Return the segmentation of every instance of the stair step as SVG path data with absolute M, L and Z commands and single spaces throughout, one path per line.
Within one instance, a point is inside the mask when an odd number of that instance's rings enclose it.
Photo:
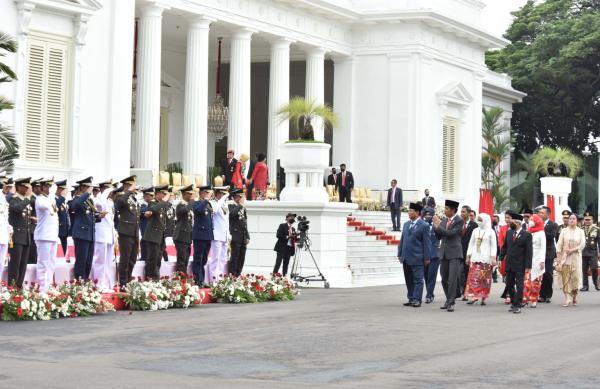
M 347 244 L 348 251 L 353 251 L 351 250 L 366 248 L 370 248 L 375 251 L 385 249 L 390 245 L 385 241 L 381 241 L 375 240 L 373 241 L 348 241 Z
M 375 230 L 375 228 L 370 226 L 364 225 L 356 228 L 358 229 L 356 230 L 363 231 L 371 231 Z
M 359 221 L 348 221 L 347 224 L 347 226 L 352 227 L 359 227 L 364 225 L 364 223 Z
M 370 252 L 372 253 L 366 252 L 348 252 L 347 257 L 348 259 L 353 261 L 360 260 L 380 260 L 383 258 L 387 258 L 395 260 L 393 261 L 398 261 L 397 256 L 397 251 L 396 249 L 387 251 L 382 250 L 376 251 Z
M 377 230 L 373 230 L 371 231 L 367 231 L 367 235 L 376 236 L 381 236 L 385 235 L 385 232 L 383 231 Z

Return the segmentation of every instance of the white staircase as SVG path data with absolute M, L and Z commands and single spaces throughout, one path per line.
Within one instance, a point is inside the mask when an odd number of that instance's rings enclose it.
M 347 235 L 347 262 L 352 272 L 352 285 L 357 287 L 401 284 L 405 284 L 402 267 L 397 258 L 397 242 L 400 232 L 392 232 L 391 220 L 388 212 L 355 211 L 352 215 L 354 223 L 349 223 Z M 358 229 L 364 227 L 361 229 L 375 228 L 371 232 Z M 408 216 L 403 214 L 403 220 L 408 220 Z M 356 226 L 357 222 L 361 222 L 363 226 Z M 388 236 L 382 239 L 381 233 Z M 379 234 L 381 235 L 367 235 L 369 234 Z

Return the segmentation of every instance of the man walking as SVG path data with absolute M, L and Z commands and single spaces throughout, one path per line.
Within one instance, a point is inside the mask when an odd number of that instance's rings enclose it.
M 463 259 L 463 252 L 461 242 L 461 234 L 464 224 L 464 220 L 457 215 L 459 203 L 452 200 L 446 200 L 445 205 L 445 217 L 440 220 L 437 216 L 433 216 L 432 221 L 436 235 L 440 240 L 440 250 L 441 270 L 442 284 L 446 298 L 444 305 L 439 309 L 444 309 L 450 312 L 454 311 L 455 300 L 459 290 L 460 265 Z
M 462 301 L 466 301 L 465 291 L 466 287 L 469 270 L 469 266 L 465 261 L 469 243 L 473 232 L 477 228 L 477 224 L 475 221 L 475 212 L 468 206 L 466 205 L 461 208 L 461 217 L 464 222 L 461 232 L 461 241 L 463 260 L 461 261 L 461 265 L 459 289 L 459 293 L 457 297 L 462 297 Z
M 434 300 L 434 291 L 437 279 L 437 276 L 440 264 L 439 256 L 439 250 L 440 242 L 435 233 L 432 223 L 432 219 L 435 214 L 434 208 L 426 207 L 423 211 L 423 220 L 426 222 L 429 233 L 431 245 L 430 254 L 430 260 L 429 264 L 425 264 L 424 273 L 426 292 L 426 304 L 431 304 Z
M 352 173 L 346 170 L 346 165 L 341 163 L 340 168 L 341 172 L 337 174 L 337 186 L 339 197 L 339 202 L 346 202 L 351 203 L 352 201 L 351 197 L 352 191 L 354 187 L 354 181 Z
M 234 203 L 229 205 L 229 226 L 231 237 L 231 257 L 229 263 L 229 273 L 236 277 L 242 274 L 243 265 L 244 265 L 247 246 L 249 244 L 250 238 L 247 225 L 247 214 L 246 209 L 243 204 L 243 190 L 235 190 L 230 193 L 233 197 Z
M 533 251 L 531 234 L 522 228 L 522 223 L 523 217 L 519 214 L 513 212 L 510 228 L 507 233 L 499 258 L 506 261 L 506 284 L 511 300 L 511 307 L 508 311 L 517 314 L 521 313 L 521 307 L 523 295 L 525 273 L 531 269 Z
M 397 180 L 393 179 L 391 182 L 391 187 L 388 191 L 387 200 L 387 205 L 390 210 L 393 227 L 393 231 L 399 231 L 401 224 L 401 210 L 403 199 L 403 194 L 402 189 L 397 187 Z
M 429 225 L 419 218 L 423 206 L 410 202 L 408 214 L 410 220 L 405 223 L 402 234 L 400 243 L 398 246 L 398 257 L 403 266 L 405 280 L 408 292 L 407 293 L 408 302 L 403 304 L 405 306 L 412 306 L 416 308 L 421 307 L 424 279 L 424 266 L 429 265 L 431 245 L 429 231 Z
M 546 240 L 545 267 L 546 270 L 543 275 L 539 301 L 540 302 L 550 303 L 553 295 L 553 265 L 556 258 L 556 241 L 558 240 L 559 228 L 557 224 L 550 219 L 551 213 L 551 209 L 546 206 L 538 207 L 537 212 L 544 222 L 544 229 Z M 504 242 L 498 242 L 503 245 Z

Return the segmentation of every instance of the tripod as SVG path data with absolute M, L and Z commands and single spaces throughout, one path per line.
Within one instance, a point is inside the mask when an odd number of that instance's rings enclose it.
M 324 288 L 329 288 L 330 284 L 322 273 L 310 249 L 311 241 L 305 236 L 300 238 L 297 245 L 297 249 L 294 256 L 292 267 L 290 274 L 291 279 L 297 283 L 300 282 L 304 282 L 308 285 L 310 281 L 322 281 L 324 284 Z M 318 273 L 319 274 L 314 275 L 304 276 L 300 275 L 299 266 L 300 268 L 301 253 L 307 250 L 311 258 Z

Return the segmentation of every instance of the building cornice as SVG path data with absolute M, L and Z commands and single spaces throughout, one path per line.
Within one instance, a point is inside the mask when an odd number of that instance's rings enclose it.
M 484 80 L 482 86 L 484 95 L 487 95 L 512 104 L 521 103 L 527 95 L 526 93 L 516 90 L 512 88 L 508 88 L 501 86 L 489 83 Z
M 33 6 L 37 9 L 41 9 L 63 14 L 78 15 L 86 15 L 91 16 L 97 11 L 102 8 L 102 4 L 96 0 L 80 0 L 79 2 L 75 2 L 64 0 L 18 0 L 17 4 L 28 4 Z

